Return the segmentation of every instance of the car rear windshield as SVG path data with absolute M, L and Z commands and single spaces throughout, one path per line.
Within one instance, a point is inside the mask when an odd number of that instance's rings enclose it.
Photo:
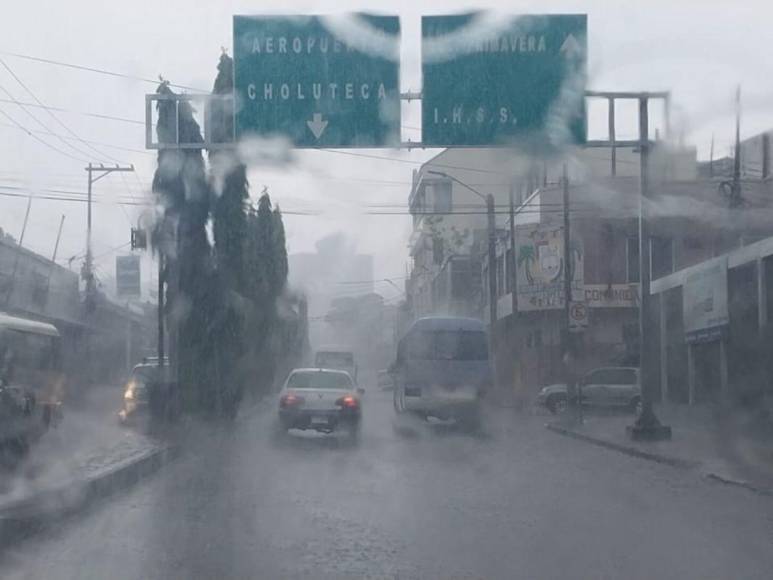
M 426 331 L 415 333 L 407 338 L 403 345 L 403 353 L 406 358 L 416 360 L 471 360 L 480 361 L 488 359 L 488 348 L 486 334 L 481 331 Z
M 350 378 L 345 374 L 341 373 L 323 372 L 318 371 L 316 372 L 306 372 L 294 373 L 289 379 L 288 384 L 288 388 L 301 389 L 309 388 L 310 389 L 350 389 L 352 385 Z

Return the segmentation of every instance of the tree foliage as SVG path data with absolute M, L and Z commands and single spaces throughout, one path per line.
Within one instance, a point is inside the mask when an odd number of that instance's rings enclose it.
M 153 236 L 155 250 L 162 254 L 166 264 L 164 274 L 171 356 L 177 367 L 183 408 L 190 413 L 233 417 L 246 389 L 259 393 L 272 388 L 275 377 L 309 350 L 305 298 L 287 293 L 288 262 L 285 230 L 280 209 L 274 209 L 265 186 L 255 208 L 249 202 L 249 185 L 246 166 L 238 159 L 233 148 L 210 150 L 208 168 L 201 149 L 161 149 L 152 188 L 164 210 Z M 203 143 L 204 139 L 189 101 L 158 100 L 158 142 Z M 225 98 L 211 101 L 211 140 L 229 142 L 233 134 L 233 101 L 227 98 L 233 90 L 233 60 L 223 52 L 212 92 Z M 167 82 L 162 80 L 157 93 L 175 95 Z M 211 225 L 212 244 L 206 230 Z

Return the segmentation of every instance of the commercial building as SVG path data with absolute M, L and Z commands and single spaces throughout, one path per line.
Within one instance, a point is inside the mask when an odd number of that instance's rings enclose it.
M 63 338 L 63 362 L 73 389 L 85 382 L 104 382 L 120 380 L 124 376 L 128 367 L 153 352 L 155 309 L 152 305 L 120 305 L 108 300 L 104 294 L 98 293 L 93 311 L 86 312 L 79 290 L 79 275 L 34 252 L 19 246 L 8 236 L 0 239 L 0 311 L 54 324 Z

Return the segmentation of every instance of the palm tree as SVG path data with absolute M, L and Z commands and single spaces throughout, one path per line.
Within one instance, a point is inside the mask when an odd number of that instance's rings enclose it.
M 527 280 L 531 285 L 534 282 L 531 270 L 531 266 L 535 260 L 534 246 L 530 244 L 524 245 L 519 246 L 517 264 L 520 268 L 523 264 L 527 264 L 525 270 Z

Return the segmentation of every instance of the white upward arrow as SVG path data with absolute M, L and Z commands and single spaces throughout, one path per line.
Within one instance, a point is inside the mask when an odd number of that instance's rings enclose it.
M 583 50 L 579 43 L 573 35 L 569 34 L 565 39 L 563 43 L 560 48 L 560 53 L 566 58 L 570 58 L 582 55 Z
M 325 130 L 328 124 L 328 121 L 323 121 L 321 113 L 314 113 L 312 120 L 307 121 L 306 123 L 308 127 L 314 135 L 316 139 L 319 139 Z

